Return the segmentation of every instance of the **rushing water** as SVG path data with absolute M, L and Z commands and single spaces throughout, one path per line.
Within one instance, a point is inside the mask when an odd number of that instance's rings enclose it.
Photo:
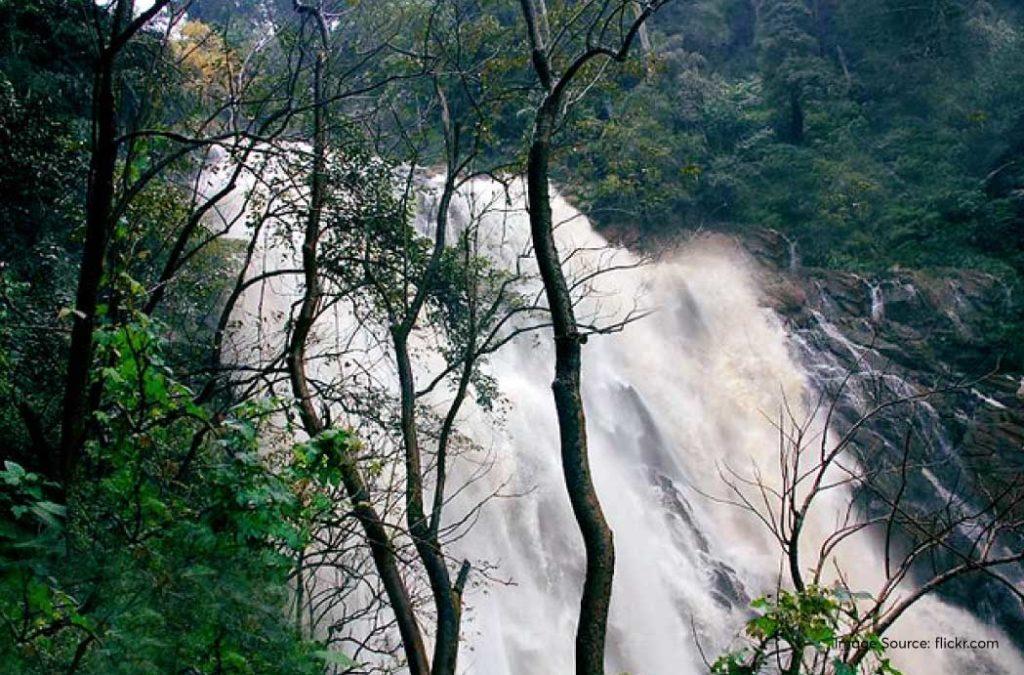
M 751 514 L 709 497 L 727 495 L 720 473 L 729 467 L 749 477 L 756 470 L 777 484 L 779 437 L 772 423 L 786 406 L 797 416 L 805 415 L 811 387 L 792 341 L 773 312 L 760 304 L 752 263 L 734 246 L 722 238 L 697 238 L 661 260 L 642 265 L 627 251 L 610 252 L 586 220 L 559 197 L 554 202 L 558 241 L 571 278 L 582 279 L 601 267 L 610 269 L 587 283 L 578 310 L 582 318 L 609 326 L 637 304 L 651 313 L 612 334 L 592 336 L 584 350 L 583 384 L 594 478 L 616 541 L 617 559 L 608 648 L 608 672 L 653 675 L 706 672 L 697 644 L 713 659 L 742 628 L 750 599 L 773 589 L 779 574 L 778 548 Z M 447 523 L 469 516 L 474 525 L 448 547 L 449 554 L 471 560 L 479 571 L 467 590 L 461 671 L 480 675 L 562 674 L 572 672 L 574 632 L 584 565 L 583 548 L 562 483 L 556 418 L 551 395 L 553 352 L 547 331 L 522 334 L 487 360 L 486 371 L 496 379 L 503 403 L 496 414 L 468 405 L 457 426 L 476 446 L 456 459 Z M 898 653 L 896 660 L 911 673 L 1024 672 L 1024 662 L 998 630 L 981 625 L 970 613 L 928 598 L 903 617 L 892 636 L 930 639 L 938 635 L 1001 639 L 1002 649 L 976 653 L 938 651 Z M 486 252 L 502 265 L 523 264 L 529 271 L 527 224 L 520 184 L 508 194 L 493 181 L 476 181 L 457 200 L 450 225 L 453 234 L 474 223 Z M 251 290 L 239 307 L 236 346 L 257 339 L 267 357 L 279 346 L 280 329 L 302 287 L 286 275 Z M 361 345 L 379 382 L 393 381 L 393 366 L 374 338 L 362 338 L 350 312 L 338 308 L 317 325 L 320 341 Z M 872 590 L 879 582 L 880 559 L 871 540 L 862 537 L 839 551 L 838 559 L 855 589 Z M 295 266 L 296 246 L 267 236 L 250 272 Z M 825 533 L 848 497 L 837 491 L 822 501 L 808 528 L 808 552 Z M 341 365 L 322 360 L 313 366 L 321 379 L 341 376 Z M 424 186 L 422 212 L 429 215 L 432 184 Z M 428 357 L 421 366 L 421 382 L 438 363 Z M 432 403 L 443 404 L 447 395 L 442 387 Z M 429 221 L 421 215 L 417 227 L 428 233 Z M 524 282 L 526 291 L 537 290 L 536 279 Z

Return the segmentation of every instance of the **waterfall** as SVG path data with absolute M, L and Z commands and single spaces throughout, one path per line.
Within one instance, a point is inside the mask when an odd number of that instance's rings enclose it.
M 617 565 L 609 633 L 608 671 L 649 674 L 706 673 L 694 636 L 712 659 L 741 628 L 749 600 L 773 589 L 779 564 L 777 547 L 748 513 L 705 496 L 724 494 L 719 470 L 727 465 L 750 476 L 755 466 L 767 475 L 777 472 L 778 433 L 771 423 L 785 406 L 806 415 L 811 386 L 790 339 L 775 313 L 760 304 L 753 263 L 734 245 L 722 238 L 700 238 L 660 262 L 633 268 L 630 254 L 619 251 L 619 270 L 601 281 L 628 299 L 639 291 L 652 314 L 611 335 L 595 337 L 584 348 L 583 388 L 596 484 L 616 539 Z M 490 505 L 459 545 L 459 553 L 489 559 L 513 585 L 487 584 L 470 592 L 464 673 L 571 673 L 574 629 L 584 562 L 581 543 L 561 481 L 556 418 L 549 394 L 554 352 L 548 340 L 517 342 L 496 355 L 488 365 L 512 405 L 504 426 L 497 428 L 480 418 L 468 420 L 476 441 L 502 458 L 491 480 L 510 477 L 510 492 L 522 495 Z M 900 639 L 969 634 L 989 637 L 995 633 L 964 611 L 929 598 L 905 616 L 891 635 Z M 913 673 L 926 666 L 933 672 L 1017 672 L 1023 664 L 1004 635 L 1000 653 L 974 656 L 945 652 L 897 652 L 895 660 Z M 607 245 L 563 198 L 553 201 L 561 250 L 601 251 Z M 840 550 L 841 563 L 859 589 L 877 588 L 881 561 L 872 541 L 864 537 Z M 820 542 L 846 496 L 835 495 L 823 501 L 808 541 Z M 570 272 L 579 275 L 597 262 L 574 256 Z M 580 306 L 607 302 L 607 287 Z
M 878 323 L 883 320 L 885 312 L 885 304 L 883 292 L 880 284 L 870 284 L 870 316 L 873 323 Z
M 650 313 L 613 333 L 592 336 L 584 348 L 583 388 L 595 484 L 615 536 L 617 560 L 607 651 L 608 672 L 654 675 L 707 672 L 696 641 L 712 661 L 742 629 L 751 599 L 774 589 L 780 567 L 778 548 L 760 523 L 747 512 L 709 497 L 726 495 L 720 472 L 727 469 L 777 482 L 779 437 L 772 423 L 785 408 L 806 417 L 813 392 L 797 350 L 778 317 L 760 303 L 754 265 L 729 239 L 712 237 L 694 239 L 660 261 L 644 264 L 627 250 L 611 250 L 584 217 L 559 196 L 553 204 L 559 246 L 571 279 L 581 280 L 580 316 L 598 323 L 612 323 L 637 303 Z M 572 672 L 575 627 L 584 565 L 582 544 L 562 483 L 556 418 L 550 390 L 554 357 L 548 331 L 523 333 L 489 358 L 484 369 L 496 380 L 502 401 L 494 412 L 468 405 L 457 429 L 474 443 L 453 465 L 453 497 L 444 523 L 471 522 L 447 548 L 450 555 L 471 560 L 476 571 L 466 592 L 460 672 L 481 675 L 562 674 Z M 1002 640 L 1002 649 L 986 652 L 895 652 L 894 661 L 912 673 L 1024 672 L 1024 662 L 1000 631 L 983 625 L 968 612 L 927 597 L 901 619 L 891 637 L 931 639 L 940 635 Z M 498 183 L 478 179 L 467 186 L 456 201 L 450 225 L 454 234 L 475 219 L 488 254 L 502 265 L 530 265 L 522 186 L 516 181 L 508 194 Z M 243 346 L 257 344 L 263 354 L 273 353 L 292 303 L 301 291 L 299 279 L 285 275 L 254 287 L 239 304 L 232 354 L 251 361 Z M 340 307 L 316 326 L 320 345 L 342 340 L 362 346 L 368 370 L 381 381 L 392 381 L 393 366 L 374 339 L 351 340 L 361 329 L 348 311 Z M 855 590 L 870 590 L 879 583 L 881 562 L 875 543 L 865 536 L 841 547 L 837 555 Z M 296 265 L 297 245 L 265 233 L 251 273 Z M 838 489 L 823 499 L 807 528 L 809 552 L 826 534 L 847 497 Z M 319 379 L 350 377 L 342 364 L 320 359 L 314 366 Z M 425 214 L 437 181 L 423 185 Z M 416 226 L 429 233 L 429 220 L 421 213 Z M 439 387 L 433 402 L 442 403 L 448 393 Z M 523 282 L 535 292 L 536 279 Z

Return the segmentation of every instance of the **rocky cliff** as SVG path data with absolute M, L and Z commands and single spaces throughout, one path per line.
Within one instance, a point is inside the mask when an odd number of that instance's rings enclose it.
M 914 461 L 904 498 L 918 513 L 982 512 L 992 495 L 1020 489 L 1018 480 L 1024 470 L 1024 374 L 1006 369 L 987 336 L 993 324 L 1015 299 L 996 277 L 971 270 L 916 271 L 894 270 L 870 276 L 801 266 L 797 248 L 775 232 L 764 231 L 745 239 L 744 245 L 760 263 L 765 302 L 783 316 L 801 358 L 827 405 L 836 400 L 832 429 L 841 435 L 881 404 L 887 407 L 872 415 L 857 435 L 856 450 L 862 461 L 897 466 L 909 446 Z M 1024 647 L 1024 606 L 1020 598 L 1024 575 L 1019 564 L 1013 569 L 1002 568 L 1002 581 L 978 572 L 941 588 L 944 596 L 969 608 L 986 621 L 999 624 Z M 915 569 L 919 581 L 930 577 L 936 567 L 957 562 L 976 532 L 964 530 L 950 538 L 951 546 Z M 887 508 L 874 491 L 895 491 L 894 471 L 876 476 L 878 485 L 861 490 L 865 512 L 875 514 Z M 1020 508 L 975 519 L 995 528 L 1021 519 Z M 1017 536 L 1008 541 L 1018 551 L 1024 542 Z M 916 534 L 903 532 L 909 542 Z

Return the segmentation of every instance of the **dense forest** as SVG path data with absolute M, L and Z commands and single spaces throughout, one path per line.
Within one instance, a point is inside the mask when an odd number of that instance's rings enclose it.
M 661 41 L 654 78 L 621 83 L 581 122 L 577 153 L 565 166 L 582 184 L 578 189 L 590 215 L 630 237 L 658 237 L 693 228 L 775 228 L 795 242 L 807 264 L 867 271 L 880 268 L 965 267 L 987 270 L 1017 289 L 1021 264 L 1020 158 L 1024 136 L 1021 114 L 1021 7 L 1015 2 L 925 2 L 820 0 L 813 2 L 690 2 L 669 4 L 652 24 Z M 997 348 L 1019 361 L 1015 313 L 992 331 Z
M 1002 641 L 999 659 L 971 661 L 977 672 L 1009 672 L 1024 645 L 1024 499 L 1020 438 L 1007 420 L 1024 397 L 993 399 L 985 377 L 1017 382 L 1024 368 L 1024 4 L 1008 0 L 0 0 L 0 671 L 15 673 L 649 673 L 626 647 L 652 629 L 615 618 L 628 602 L 621 561 L 640 554 L 618 524 L 621 495 L 600 473 L 599 436 L 643 396 L 617 380 L 601 390 L 615 405 L 602 409 L 594 389 L 607 343 L 662 354 L 629 331 L 667 320 L 633 296 L 616 311 L 610 296 L 648 291 L 679 268 L 693 279 L 666 294 L 683 307 L 682 344 L 731 346 L 709 317 L 732 311 L 745 345 L 786 372 L 800 369 L 768 342 L 785 332 L 752 301 L 744 316 L 695 289 L 752 297 L 727 268 L 684 248 L 707 236 L 753 250 L 767 238 L 786 245 L 786 279 L 913 273 L 916 279 L 978 278 L 999 292 L 998 310 L 945 317 L 971 335 L 954 346 L 975 371 L 959 379 L 900 390 L 838 421 L 850 374 L 814 401 L 798 384 L 772 384 L 738 355 L 727 355 L 743 386 L 782 398 L 743 398 L 766 435 L 723 429 L 730 414 L 716 398 L 700 421 L 722 442 L 761 444 L 771 478 L 718 464 L 719 486 L 696 484 L 686 503 L 664 477 L 647 478 L 676 521 L 692 524 L 723 504 L 751 517 L 749 529 L 723 524 L 766 558 L 720 553 L 708 532 L 682 542 L 709 577 L 671 568 L 682 586 L 716 589 L 720 616 L 696 601 L 678 611 L 677 672 L 899 673 L 887 639 L 917 602 L 968 606 L 967 597 L 996 597 L 975 618 Z M 543 595 L 569 594 L 570 623 L 538 629 L 572 653 L 570 671 L 538 644 L 518 645 L 513 617 L 487 618 L 488 598 L 532 587 L 518 575 L 544 569 Z M 576 562 L 555 574 L 541 555 L 516 572 L 473 537 L 504 538 L 487 514 L 533 498 L 556 502 L 572 526 L 562 542 L 539 514 L 535 541 L 511 539 L 499 551 L 547 547 Z M 931 415 L 968 424 L 930 399 L 946 394 L 989 403 L 1015 448 L 980 452 L 967 432 L 941 464 L 929 454 L 940 431 L 900 426 Z M 510 447 L 484 437 L 522 406 L 550 445 L 558 490 L 531 473 L 502 478 L 508 454 L 530 455 L 536 442 L 510 432 Z M 863 534 L 879 549 L 877 588 L 852 583 L 834 554 L 843 541 Z M 510 348 L 544 368 L 538 399 L 522 395 L 527 368 L 499 370 Z M 645 411 L 642 428 L 626 435 L 640 457 L 670 443 Z M 711 374 L 678 366 L 680 420 L 696 382 Z M 864 326 L 882 323 L 882 305 L 871 295 Z M 708 363 L 710 346 L 671 355 Z M 653 545 L 644 565 L 672 567 Z M 498 642 L 509 661 L 487 661 Z M 832 517 L 823 541 L 805 544 Z

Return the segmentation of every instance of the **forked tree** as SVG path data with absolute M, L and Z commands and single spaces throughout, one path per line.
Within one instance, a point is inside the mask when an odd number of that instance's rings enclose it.
M 486 40 L 472 13 L 459 3 L 440 0 L 422 5 L 422 33 L 400 44 L 397 38 L 390 44 L 404 74 L 400 86 L 378 92 L 373 104 L 348 111 L 349 119 L 334 126 L 325 120 L 331 103 L 323 95 L 325 65 L 331 63 L 323 46 L 314 66 L 312 146 L 301 267 L 303 297 L 291 326 L 286 362 L 305 431 L 315 441 L 331 432 L 330 407 L 340 408 L 330 385 L 312 382 L 306 373 L 309 362 L 319 358 L 305 348 L 315 333 L 314 325 L 329 307 L 344 304 L 363 307 L 369 316 L 357 330 L 388 352 L 395 365 L 398 440 L 401 486 L 397 491 L 404 527 L 373 507 L 373 494 L 393 489 L 362 476 L 357 456 L 341 457 L 343 477 L 363 524 L 398 622 L 408 666 L 413 673 L 455 673 L 461 631 L 462 595 L 471 567 L 466 559 L 451 567 L 445 552 L 444 510 L 450 497 L 448 478 L 457 433 L 456 420 L 479 380 L 480 361 L 517 335 L 538 326 L 517 327 L 510 320 L 536 309 L 536 303 L 518 297 L 519 270 L 497 270 L 476 244 L 483 213 L 472 213 L 452 240 L 452 203 L 480 176 L 493 174 L 501 161 L 482 158 L 494 90 L 482 86 L 476 75 L 501 56 L 500 43 Z M 343 173 L 332 173 L 330 164 L 347 165 L 346 148 L 329 147 L 329 129 L 359 123 L 374 150 L 359 161 L 379 168 L 405 162 L 392 186 L 380 173 L 381 192 L 365 195 L 380 204 L 360 203 Z M 415 601 L 415 581 L 403 581 L 396 552 L 408 538 L 418 560 L 412 579 L 422 570 L 433 599 L 433 656 L 428 659 L 421 631 L 429 614 Z M 411 230 L 408 219 L 420 190 L 421 161 L 439 161 L 443 172 L 435 203 L 427 212 L 432 242 Z M 424 384 L 416 355 L 417 337 L 438 328 L 445 336 L 445 366 Z M 296 9 L 318 25 L 320 45 L 331 43 L 323 2 L 315 5 L 296 4 Z M 455 395 L 438 410 L 428 411 L 424 399 L 440 386 L 450 386 Z M 379 339 L 382 325 L 388 338 Z
M 590 0 L 580 3 L 549 3 L 540 10 L 533 0 L 520 0 L 521 10 L 529 41 L 530 56 L 540 98 L 535 110 L 527 164 L 527 182 L 530 224 L 535 253 L 553 323 L 556 357 L 553 390 L 558 419 L 562 462 L 565 483 L 586 550 L 586 569 L 576 637 L 576 669 L 579 674 L 603 673 L 605 642 L 615 563 L 613 534 L 606 520 L 592 479 L 587 444 L 586 419 L 581 393 L 580 372 L 585 335 L 577 321 L 573 298 L 556 244 L 551 205 L 550 170 L 555 137 L 577 90 L 586 82 L 601 77 L 603 64 L 626 61 L 647 20 L 668 0 Z

